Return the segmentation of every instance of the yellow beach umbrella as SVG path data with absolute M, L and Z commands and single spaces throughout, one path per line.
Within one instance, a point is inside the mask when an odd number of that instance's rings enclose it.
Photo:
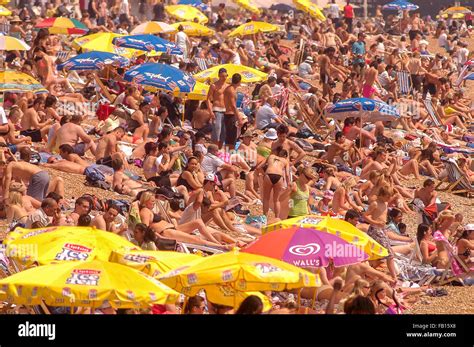
M 326 19 L 320 8 L 309 0 L 293 0 L 294 4 L 295 4 L 297 9 L 301 10 L 309 14 L 313 17 L 321 21 L 325 21 Z
M 284 262 L 272 258 L 246 253 L 242 253 L 235 249 L 230 252 L 205 257 L 157 277 L 161 281 L 177 291 L 189 296 L 197 294 L 200 290 L 219 285 L 228 285 L 238 291 L 282 291 L 308 287 L 320 287 L 320 280 L 319 276 Z
M 466 14 L 471 12 L 471 10 L 465 7 L 459 6 L 455 6 L 449 8 L 444 11 L 443 10 L 443 14 Z
M 202 258 L 197 255 L 177 252 L 165 251 L 119 250 L 111 253 L 109 261 L 128 266 L 140 271 L 144 272 L 150 276 L 155 277 L 161 274 L 171 271 L 171 270 L 185 265 L 193 261 Z
M 236 4 L 248 11 L 257 14 L 261 14 L 261 10 L 254 4 L 249 0 L 233 0 Z
M 211 36 L 215 35 L 215 31 L 199 23 L 198 23 L 186 21 L 184 22 L 178 22 L 171 25 L 177 30 L 180 25 L 183 26 L 183 31 L 189 36 L 202 37 L 207 36 Z
M 132 30 L 131 34 L 135 35 L 136 34 L 147 34 L 168 33 L 175 33 L 177 30 L 171 25 L 163 22 L 155 21 L 150 21 L 141 24 L 136 27 Z
M 168 6 L 165 6 L 165 11 L 171 16 L 183 21 L 192 21 L 193 23 L 196 17 L 199 23 L 207 23 L 208 19 L 200 10 L 192 6 L 188 5 L 172 5 Z
M 112 33 L 106 33 L 100 32 L 75 39 L 72 44 L 73 48 L 77 50 L 82 49 L 83 52 L 95 51 L 99 51 L 113 53 L 129 58 L 135 54 L 139 54 L 140 51 L 135 50 L 126 48 L 120 47 L 115 46 L 112 42 L 114 38 L 125 36 L 120 34 Z
M 232 31 L 229 35 L 230 37 L 237 36 L 242 36 L 254 34 L 261 32 L 267 33 L 270 32 L 275 32 L 280 30 L 281 29 L 277 26 L 269 23 L 257 21 L 252 21 L 241 25 Z
M 250 83 L 262 81 L 267 79 L 268 75 L 260 71 L 243 65 L 229 64 L 224 64 L 215 66 L 208 69 L 200 72 L 193 76 L 196 81 L 204 82 L 208 80 L 214 81 L 218 79 L 218 73 L 221 68 L 226 68 L 228 76 L 228 81 L 230 81 L 233 74 L 237 73 L 241 74 L 243 83 Z
M 11 51 L 16 50 L 20 51 L 21 50 L 30 50 L 30 46 L 23 41 L 11 36 L 0 36 L 0 50 Z
M 464 13 L 453 13 L 449 14 L 447 13 L 443 13 L 441 17 L 446 19 L 447 18 L 450 16 L 454 19 L 462 19 L 466 16 L 465 15 Z M 435 17 L 439 19 L 439 15 Z
M 40 266 L 26 270 L 0 280 L 0 300 L 19 305 L 39 305 L 42 301 L 51 306 L 88 307 L 98 308 L 105 302 L 116 308 L 147 308 L 154 304 L 176 303 L 178 293 L 151 277 L 132 268 L 119 264 L 95 260 L 90 262 L 69 262 L 60 264 Z
M 214 286 L 209 286 L 204 289 L 207 298 L 211 303 L 223 305 L 230 307 L 239 307 L 243 300 L 252 295 L 259 297 L 262 301 L 263 305 L 263 312 L 269 311 L 272 307 L 272 303 L 268 297 L 260 292 L 248 292 L 238 291 L 234 290 L 231 285 L 216 285 Z
M 346 221 L 328 216 L 308 215 L 309 216 L 298 217 L 280 221 L 262 228 L 262 234 L 280 229 L 295 227 L 310 228 L 330 233 L 335 235 L 354 245 L 358 246 L 366 252 L 369 256 L 369 260 L 379 259 L 388 256 L 388 251 L 364 232 L 358 229 Z
M 26 236 L 28 233 L 12 241 L 8 241 L 7 251 L 24 266 L 28 266 L 35 262 L 42 264 L 56 263 L 66 261 L 89 261 L 94 259 L 98 259 L 108 261 L 112 251 L 124 248 L 133 249 L 139 249 L 135 245 L 125 239 L 113 233 L 104 231 L 90 227 L 76 227 L 60 226 L 55 230 L 41 233 L 31 236 Z
M 0 5 L 0 16 L 11 16 L 12 12 L 3 6 Z
M 0 71 L 0 92 L 9 92 L 22 93 L 26 92 L 39 93 L 46 93 L 48 92 L 39 82 L 29 75 L 24 73 L 11 70 L 7 70 L 5 71 Z
M 174 96 L 177 97 L 184 98 L 188 100 L 195 100 L 202 101 L 207 99 L 207 97 L 209 90 L 209 85 L 206 84 L 201 82 L 197 81 L 191 93 L 184 93 L 177 91 L 174 92 Z

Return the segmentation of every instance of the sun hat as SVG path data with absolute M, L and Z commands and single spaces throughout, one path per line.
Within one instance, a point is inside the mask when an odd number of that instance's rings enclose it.
M 210 173 L 205 175 L 204 181 L 214 182 L 216 185 L 220 185 L 220 182 L 216 175 L 212 173 Z
M 323 198 L 328 199 L 333 199 L 334 195 L 334 192 L 330 190 L 326 190 L 324 193 Z
M 264 137 L 267 139 L 274 140 L 278 138 L 276 130 L 274 128 L 270 128 L 265 134 Z
M 13 17 L 10 21 L 10 23 L 22 22 L 22 21 L 18 15 L 14 16 Z
M 470 231 L 474 231 L 474 223 L 469 223 L 471 224 L 468 224 L 464 226 L 464 230 Z
M 310 64 L 314 63 L 314 61 L 312 57 L 310 56 L 308 56 L 305 60 L 305 62 Z
M 113 131 L 120 126 L 120 122 L 119 118 L 115 117 L 109 117 L 108 119 L 104 121 L 104 123 L 98 128 L 104 133 L 109 133 L 109 132 Z

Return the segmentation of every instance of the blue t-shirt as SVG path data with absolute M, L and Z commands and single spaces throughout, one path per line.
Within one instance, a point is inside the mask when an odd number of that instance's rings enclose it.
M 354 56 L 361 55 L 365 55 L 366 52 L 365 47 L 365 43 L 363 42 L 356 41 L 352 46 L 352 52 Z M 353 63 L 364 63 L 366 59 L 358 57 L 354 57 Z

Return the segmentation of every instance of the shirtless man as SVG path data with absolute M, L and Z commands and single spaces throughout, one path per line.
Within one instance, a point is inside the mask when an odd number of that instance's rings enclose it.
M 111 167 L 112 159 L 119 157 L 124 161 L 123 155 L 118 149 L 118 142 L 122 139 L 125 134 L 124 128 L 120 126 L 113 125 L 105 130 L 110 130 L 99 140 L 96 151 L 95 155 L 97 164 L 105 165 Z
M 75 202 L 75 206 L 74 210 L 69 216 L 71 220 L 72 220 L 74 225 L 78 225 L 78 221 L 81 216 L 89 214 L 91 210 L 91 204 L 90 200 L 84 197 L 79 197 Z
M 4 200 L 8 199 L 10 185 L 12 178 L 23 181 L 24 184 L 26 181 L 28 186 L 26 194 L 41 202 L 47 194 L 50 182 L 50 177 L 48 172 L 44 171 L 36 165 L 21 161 L 14 161 L 7 164 L 4 168 L 4 177 L 3 184 Z
M 73 147 L 68 144 L 64 144 L 59 147 L 59 152 L 63 160 L 58 160 L 53 156 L 49 158 L 47 163 L 41 164 L 45 167 L 52 168 L 61 171 L 75 174 L 84 175 L 85 169 L 91 165 L 75 153 Z
M 342 162 L 342 156 L 355 144 L 351 141 L 347 140 L 343 133 L 340 131 L 338 131 L 335 136 L 335 141 L 328 146 L 327 152 L 320 158 L 326 160 L 330 163 L 333 164 L 338 156 Z
M 231 85 L 227 86 L 224 91 L 223 99 L 224 99 L 225 112 L 224 116 L 225 140 L 226 146 L 231 150 L 233 150 L 238 137 L 238 128 L 236 124 L 237 122 L 240 129 L 242 126 L 244 121 L 237 107 L 237 89 L 240 85 L 242 77 L 240 74 L 236 73 L 232 77 Z
M 426 179 L 423 184 L 422 188 L 416 190 L 415 193 L 414 198 L 416 199 L 420 199 L 426 207 L 436 203 L 437 193 L 435 190 L 435 182 L 431 179 Z
M 207 103 L 202 102 L 199 108 L 195 111 L 194 111 L 191 123 L 193 128 L 205 134 L 209 134 L 215 128 L 215 124 L 211 123 L 212 118 L 209 111 Z
M 38 112 L 44 110 L 44 98 L 39 97 L 34 100 L 32 107 L 28 108 L 26 112 L 24 113 L 20 123 L 22 128 L 21 135 L 25 136 L 29 136 L 33 142 L 41 142 L 44 137 L 45 139 L 53 120 L 49 118 L 47 121 L 40 123 L 40 116 Z
M 378 66 L 377 62 L 372 62 L 369 67 L 366 71 L 364 77 L 363 89 L 362 91 L 363 97 L 368 98 L 374 99 L 374 96 L 379 97 L 381 96 L 377 90 L 376 85 L 377 80 L 378 82 L 378 72 L 377 68 Z
M 320 70 L 320 80 L 323 86 L 322 97 L 329 96 L 329 100 L 332 100 L 333 95 L 332 90 L 330 83 L 332 82 L 331 77 L 331 59 L 335 53 L 335 47 L 330 47 L 325 50 L 324 54 L 320 56 L 319 60 Z
M 218 73 L 219 79 L 214 83 L 210 86 L 206 103 L 208 109 L 210 113 L 210 119 L 212 126 L 211 140 L 220 147 L 221 149 L 225 138 L 226 129 L 225 131 L 224 114 L 226 110 L 224 102 L 224 92 L 228 85 L 226 82 L 228 76 L 226 68 L 221 68 Z
M 367 234 L 388 250 L 389 254 L 387 261 L 387 266 L 394 282 L 397 278 L 396 268 L 395 270 L 394 254 L 387 235 L 385 229 L 387 221 L 388 203 L 393 193 L 391 190 L 386 187 L 382 187 L 380 190 L 376 200 L 370 203 L 367 211 L 363 214 L 364 218 L 370 225 L 368 232 Z
M 90 225 L 102 230 L 112 232 L 116 234 L 121 234 L 128 229 L 125 225 L 120 228 L 117 228 L 114 222 L 118 215 L 120 210 L 120 208 L 115 205 L 111 204 L 106 211 L 102 214 L 97 215 L 92 221 Z
M 354 141 L 361 136 L 363 138 L 359 139 L 362 140 L 362 146 L 367 147 L 372 143 L 376 143 L 377 141 L 375 134 L 376 128 L 375 128 L 370 131 L 364 130 L 366 129 L 361 129 L 360 118 L 356 118 L 355 120 L 354 118 L 354 125 L 350 127 L 346 134 L 347 139 L 351 141 Z M 383 130 L 383 124 L 381 124 L 382 128 Z
M 80 125 L 81 120 L 82 122 L 82 117 L 78 115 L 73 115 L 71 121 L 66 123 L 59 128 L 52 137 L 49 146 L 50 150 L 60 147 L 65 144 L 72 146 L 74 151 L 77 155 L 82 156 L 90 149 L 94 155 L 96 149 L 96 145 Z
M 131 179 L 124 175 L 124 171 L 123 162 L 121 158 L 114 158 L 111 164 L 114 172 L 112 180 L 112 187 L 114 191 L 120 194 L 127 195 L 134 197 L 141 191 L 146 189 L 139 183 Z

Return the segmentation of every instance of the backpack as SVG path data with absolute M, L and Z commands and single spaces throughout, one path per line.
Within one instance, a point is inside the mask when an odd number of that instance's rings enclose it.
M 111 186 L 105 179 L 105 175 L 98 169 L 95 167 L 88 166 L 90 167 L 87 167 L 84 173 L 86 177 L 86 184 L 90 186 L 99 188 L 107 190 L 110 190 Z

